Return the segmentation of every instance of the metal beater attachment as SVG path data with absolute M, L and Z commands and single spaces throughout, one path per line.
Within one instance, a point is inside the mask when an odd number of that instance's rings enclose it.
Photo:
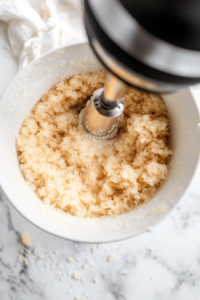
M 115 137 L 118 131 L 119 118 L 122 113 L 124 109 L 124 104 L 123 97 L 127 89 L 127 85 L 116 77 L 110 74 L 109 74 L 106 81 L 105 88 L 100 89 L 95 91 L 94 95 L 89 103 L 86 108 L 82 119 L 83 125 L 86 131 L 92 134 L 98 138 L 107 139 L 111 139 Z

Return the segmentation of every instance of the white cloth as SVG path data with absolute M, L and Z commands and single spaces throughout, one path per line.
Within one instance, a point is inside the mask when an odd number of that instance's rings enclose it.
M 4 21 L 8 23 L 8 32 L 7 30 L 8 37 L 13 54 L 19 61 L 19 68 L 25 67 L 28 63 L 37 58 L 41 55 L 53 49 L 76 42 L 85 41 L 86 37 L 83 24 L 82 15 L 82 4 L 81 0 L 44 0 L 40 1 L 38 10 L 33 8 L 27 0 L 0 0 L 0 20 Z

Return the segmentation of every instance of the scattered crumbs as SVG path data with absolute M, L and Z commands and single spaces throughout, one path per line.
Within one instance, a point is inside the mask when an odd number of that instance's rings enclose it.
M 23 257 L 22 255 L 19 255 L 17 260 L 20 262 L 22 261 Z
M 94 254 L 94 251 L 95 253 L 96 247 L 92 247 L 91 250 Z
M 69 257 L 67 258 L 68 262 L 72 263 L 74 260 L 72 257 Z
M 81 267 L 85 269 L 89 266 L 86 264 L 85 264 Z
M 72 277 L 74 278 L 72 279 L 79 280 L 80 278 L 80 274 L 77 272 L 75 272 Z
M 131 219 L 134 221 L 138 221 L 143 219 L 145 217 L 141 214 L 136 216 L 135 216 Z
M 148 232 L 152 232 L 153 230 L 153 228 L 149 227 L 145 230 Z
M 31 250 L 29 249 L 25 249 L 26 253 L 30 254 L 31 252 Z
M 28 247 L 31 246 L 31 241 L 29 236 L 27 232 L 25 231 L 21 233 L 21 240 L 22 244 Z
M 25 265 L 29 265 L 29 262 L 27 258 L 23 258 L 25 259 L 23 261 Z
M 190 276 L 193 276 L 193 273 L 190 273 Z
M 162 205 L 160 205 L 158 206 L 153 208 L 148 211 L 147 215 L 158 214 L 159 215 L 163 213 L 166 209 L 167 208 Z
M 114 254 L 110 255 L 107 259 L 107 261 L 111 261 L 115 259 L 115 255 Z
M 21 249 L 18 251 L 23 254 L 25 252 L 23 251 L 25 250 Z
M 98 281 L 97 277 L 96 279 L 95 277 L 93 280 L 94 283 L 97 283 Z

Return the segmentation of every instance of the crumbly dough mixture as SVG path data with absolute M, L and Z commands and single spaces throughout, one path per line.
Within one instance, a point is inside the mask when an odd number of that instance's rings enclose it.
M 153 196 L 168 173 L 168 160 L 172 153 L 168 146 L 169 130 L 169 122 L 165 104 L 160 96 L 146 93 L 130 87 L 125 97 L 125 110 L 120 119 L 119 133 L 115 139 L 108 141 L 96 139 L 84 131 L 80 121 L 79 114 L 94 91 L 103 86 L 107 74 L 103 71 L 98 72 L 75 75 L 68 79 L 60 82 L 53 87 L 43 96 L 30 113 L 26 116 L 16 141 L 21 172 L 32 189 L 44 203 L 52 205 L 78 217 L 87 217 L 112 216 L 124 213 L 147 201 Z

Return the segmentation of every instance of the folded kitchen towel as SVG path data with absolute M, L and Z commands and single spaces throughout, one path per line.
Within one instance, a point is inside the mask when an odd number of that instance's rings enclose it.
M 19 68 L 23 68 L 33 60 L 53 49 L 57 48 L 61 46 L 68 45 L 77 42 L 86 41 L 86 36 L 84 30 L 82 12 L 83 12 L 81 0 L 45 0 L 39 1 L 38 9 L 34 9 L 31 1 L 21 0 L 0 0 L 0 20 L 8 23 L 8 32 L 7 30 L 8 37 L 13 54 L 19 61 Z

